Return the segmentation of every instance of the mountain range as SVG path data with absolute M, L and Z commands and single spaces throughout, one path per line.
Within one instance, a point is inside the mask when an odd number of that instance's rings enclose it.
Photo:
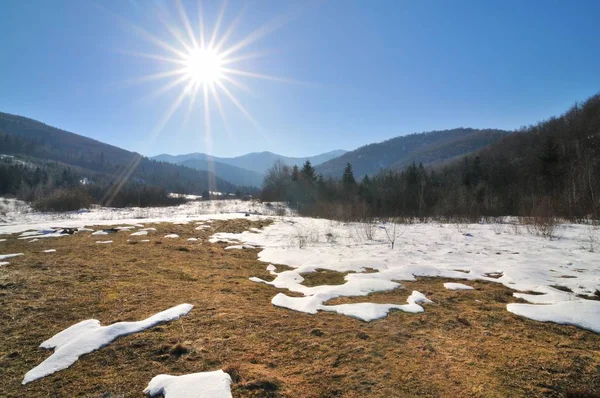
M 351 151 L 337 150 L 313 156 L 301 157 L 289 157 L 270 152 L 256 152 L 234 157 L 217 157 L 202 153 L 192 153 L 180 155 L 162 154 L 151 158 L 50 126 L 38 121 L 24 117 L 0 112 L 0 137 L 5 143 L 0 149 L 1 154 L 27 156 L 33 159 L 58 162 L 77 168 L 79 174 L 116 180 L 127 179 L 157 186 L 172 192 L 200 193 L 206 189 L 228 192 L 234 192 L 240 187 L 260 187 L 266 171 L 278 160 L 289 166 L 300 166 L 308 159 L 322 175 L 340 177 L 347 163 L 351 163 L 356 176 L 372 175 L 383 169 L 401 169 L 413 162 L 429 165 L 444 162 L 481 149 L 500 140 L 509 133 L 502 130 L 461 128 L 400 136 L 383 142 L 370 144 Z M 9 146 L 9 135 L 12 140 Z
M 220 177 L 234 184 L 261 187 L 265 172 L 278 160 L 289 166 L 301 166 L 307 159 L 314 165 L 322 163 L 340 156 L 348 152 L 343 150 L 337 150 L 313 156 L 303 157 L 289 157 L 269 152 L 259 152 L 251 153 L 236 157 L 217 157 L 202 153 L 193 153 L 178 155 L 163 154 L 152 157 L 153 160 L 176 164 L 200 170 L 212 171 Z

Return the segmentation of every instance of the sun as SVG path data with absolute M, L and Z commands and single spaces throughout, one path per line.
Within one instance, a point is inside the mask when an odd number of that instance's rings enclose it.
M 183 60 L 185 64 L 184 70 L 187 78 L 196 85 L 213 85 L 217 83 L 220 83 L 224 73 L 223 68 L 223 57 L 212 48 L 194 48 L 185 56 Z

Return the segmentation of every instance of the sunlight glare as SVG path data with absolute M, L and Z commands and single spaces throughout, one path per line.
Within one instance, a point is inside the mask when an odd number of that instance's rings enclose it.
M 185 70 L 186 76 L 197 85 L 213 84 L 219 81 L 223 75 L 222 62 L 221 56 L 211 49 L 196 48 L 186 57 L 185 62 L 186 63 Z

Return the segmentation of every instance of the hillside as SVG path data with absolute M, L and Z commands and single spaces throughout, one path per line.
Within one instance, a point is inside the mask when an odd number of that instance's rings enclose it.
M 255 172 L 263 175 L 277 160 L 281 160 L 285 164 L 291 166 L 301 166 L 307 159 L 314 165 L 322 163 L 340 156 L 348 152 L 343 150 L 336 150 L 314 156 L 302 157 L 289 157 L 269 152 L 256 152 L 236 157 L 227 158 L 225 157 L 215 157 L 201 153 L 194 153 L 178 155 L 173 155 L 163 154 L 152 157 L 152 159 L 179 164 L 194 159 L 210 160 L 224 164 Z M 217 173 L 220 177 L 225 178 Z
M 77 167 L 85 177 L 85 170 L 94 175 L 99 173 L 114 181 L 134 181 L 163 188 L 169 191 L 199 194 L 206 189 L 228 192 L 235 192 L 236 186 L 207 172 L 168 163 L 155 161 L 138 154 L 76 134 L 52 127 L 35 120 L 15 115 L 0 113 L 0 139 L 2 144 L 0 152 L 4 154 L 25 156 L 42 161 L 50 160 Z
M 237 167 L 224 163 L 207 159 L 197 158 L 195 159 L 189 159 L 179 163 L 180 165 L 198 170 L 210 171 L 222 179 L 236 185 L 260 187 L 263 182 L 264 175 L 253 171 Z
M 412 163 L 435 164 L 475 151 L 498 141 L 506 135 L 506 131 L 490 129 L 480 130 L 468 128 L 459 128 L 450 130 L 438 131 L 402 136 L 381 142 L 367 145 L 316 166 L 317 171 L 325 175 L 339 177 L 341 176 L 347 163 L 351 163 L 356 176 L 373 175 L 383 169 L 401 169 Z

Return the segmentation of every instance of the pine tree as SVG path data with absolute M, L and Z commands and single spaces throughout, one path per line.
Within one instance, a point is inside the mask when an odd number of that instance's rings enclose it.
M 314 168 L 309 160 L 306 160 L 301 170 L 301 174 L 303 179 L 308 182 L 312 183 L 316 181 L 317 180 L 317 176 L 316 172 Z
M 292 181 L 298 181 L 299 179 L 299 170 L 297 165 L 294 165 L 292 169 L 292 172 L 291 177 Z
M 349 190 L 353 190 L 356 186 L 356 182 L 353 173 L 352 167 L 350 163 L 348 162 L 343 174 L 342 181 L 344 188 L 349 191 Z

